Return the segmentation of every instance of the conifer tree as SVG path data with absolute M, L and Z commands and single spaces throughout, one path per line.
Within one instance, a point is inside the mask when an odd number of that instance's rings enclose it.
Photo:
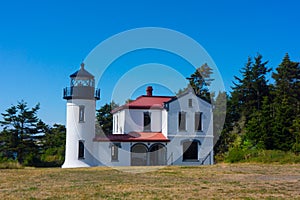
M 65 151 L 66 137 L 66 129 L 64 125 L 56 124 L 54 124 L 52 128 L 46 125 L 44 126 L 45 132 L 44 130 L 45 133 L 41 141 L 42 141 L 42 145 L 41 160 L 46 166 L 61 166 L 64 160 Z
M 274 105 L 273 103 L 275 113 L 274 118 L 273 128 L 274 140 L 274 145 L 276 149 L 287 150 L 291 150 L 293 147 L 296 140 L 296 133 L 293 133 L 293 123 L 297 116 L 299 116 L 300 110 L 299 112 L 300 93 L 299 89 L 300 81 L 300 66 L 298 62 L 291 61 L 288 54 L 286 54 L 281 63 L 276 69 L 276 71 L 272 75 L 275 81 L 273 94 L 274 96 Z
M 288 54 L 286 54 L 281 63 L 276 69 L 276 72 L 273 73 L 272 76 L 275 81 L 274 91 L 275 101 L 276 103 L 280 103 L 283 98 L 286 98 L 289 104 L 293 107 L 294 113 L 294 118 L 300 111 L 300 78 L 300 66 L 298 62 L 295 62 L 291 61 Z
M 261 110 L 258 110 L 253 113 L 252 113 L 251 117 L 246 126 L 245 140 L 248 140 L 251 144 L 253 146 L 260 149 L 274 149 L 272 130 L 272 124 L 273 120 L 272 111 L 272 106 L 270 103 L 269 97 L 265 96 L 262 102 Z
M 112 110 L 118 106 L 115 102 L 110 102 L 112 103 L 107 103 L 101 107 L 101 108 L 97 110 L 96 117 L 98 122 L 101 129 L 100 133 L 105 133 L 103 134 L 108 135 L 112 133 L 113 127 L 113 116 L 111 112 Z M 99 131 L 98 129 L 97 132 Z
M 39 153 L 39 148 L 38 144 L 41 137 L 40 133 L 42 132 L 41 125 L 42 124 L 41 120 L 37 117 L 37 113 L 39 109 L 39 104 L 30 109 L 28 107 L 26 102 L 22 101 L 15 106 L 14 105 L 7 109 L 5 113 L 2 113 L 3 119 L 0 123 L 3 127 L 3 131 L 1 133 L 1 137 L 2 141 L 0 146 L 5 148 L 7 158 L 13 159 L 17 159 L 19 163 L 27 165 L 31 165 L 35 161 L 36 157 Z
M 195 72 L 193 73 L 189 79 L 189 83 L 192 88 L 193 88 L 196 95 L 209 102 L 211 102 L 211 95 L 209 89 L 209 87 L 211 83 L 214 79 L 210 78 L 213 73 L 212 68 L 210 68 L 206 63 L 201 66 L 202 67 L 197 68 Z
M 238 110 L 236 111 L 240 112 L 240 115 L 245 115 L 247 121 L 249 119 L 251 114 L 255 112 L 256 110 L 260 110 L 264 96 L 269 96 L 268 84 L 268 80 L 266 79 L 266 75 L 271 69 L 266 66 L 268 61 L 262 62 L 262 57 L 259 53 L 254 59 L 255 62 L 253 63 L 251 58 L 249 57 L 247 62 L 244 68 L 240 71 L 242 75 L 242 79 L 236 76 L 234 77 L 237 83 L 234 82 L 234 84 L 232 96 L 235 101 L 237 105 Z

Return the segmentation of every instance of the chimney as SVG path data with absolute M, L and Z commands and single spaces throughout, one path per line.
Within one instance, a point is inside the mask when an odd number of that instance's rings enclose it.
M 153 90 L 152 86 L 148 86 L 146 90 L 147 94 L 147 96 L 152 96 L 152 92 Z

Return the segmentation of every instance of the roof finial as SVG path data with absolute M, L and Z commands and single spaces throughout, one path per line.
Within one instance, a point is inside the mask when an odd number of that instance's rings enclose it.
M 82 62 L 81 65 L 81 69 L 84 69 L 85 64 Z

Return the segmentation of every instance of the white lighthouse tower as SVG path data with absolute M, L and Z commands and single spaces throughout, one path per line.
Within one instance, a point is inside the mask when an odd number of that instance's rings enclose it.
M 62 168 L 87 167 L 94 165 L 93 148 L 93 140 L 95 133 L 95 120 L 96 100 L 100 100 L 100 90 L 95 88 L 95 81 L 94 76 L 84 69 L 84 65 L 82 62 L 81 68 L 70 76 L 71 80 L 70 87 L 65 88 L 63 92 L 63 98 L 67 100 L 66 127 L 66 142 L 65 161 Z

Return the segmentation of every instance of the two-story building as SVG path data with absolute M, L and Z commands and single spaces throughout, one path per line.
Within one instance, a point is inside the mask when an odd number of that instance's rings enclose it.
M 107 156 L 105 160 L 101 159 L 107 164 L 112 165 L 190 165 L 213 164 L 213 137 L 212 108 L 210 104 L 198 97 L 190 90 L 179 96 L 152 96 L 153 87 L 147 86 L 147 95 L 142 95 L 135 100 L 127 104 L 121 106 L 113 110 L 113 134 L 106 137 L 95 137 L 93 142 L 105 143 L 110 142 L 105 147 L 111 150 L 106 152 Z

